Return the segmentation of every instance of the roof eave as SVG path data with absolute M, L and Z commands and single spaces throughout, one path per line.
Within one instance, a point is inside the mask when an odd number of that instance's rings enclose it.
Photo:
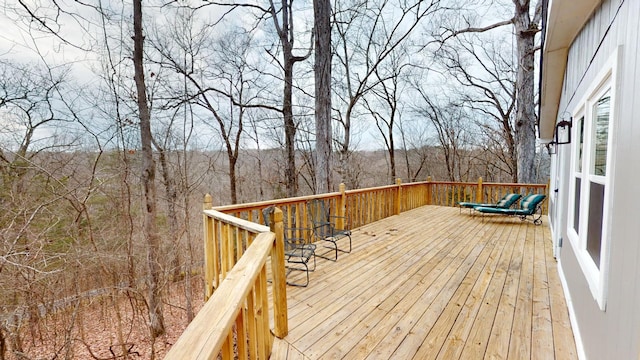
M 550 141 L 553 137 L 562 91 L 564 76 L 567 64 L 568 52 L 570 45 L 583 27 L 601 0 L 582 0 L 577 2 L 570 0 L 552 0 L 549 4 L 549 9 L 547 21 L 544 47 L 543 52 L 540 106 L 539 137 L 543 141 Z

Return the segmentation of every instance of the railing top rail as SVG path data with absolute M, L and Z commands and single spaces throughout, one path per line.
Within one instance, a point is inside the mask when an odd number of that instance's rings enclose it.
M 230 332 L 243 303 L 256 280 L 260 271 L 272 249 L 275 237 L 275 233 L 267 232 L 258 235 L 252 244 L 227 275 L 213 295 L 205 304 L 198 314 L 166 355 L 165 359 L 182 359 L 185 354 L 190 354 L 190 359 L 210 359 L 215 357 L 219 352 L 227 336 Z
M 248 203 L 238 204 L 219 206 L 214 207 L 215 210 L 220 211 L 228 211 L 230 210 L 239 211 L 257 209 L 272 205 L 279 205 L 283 204 L 305 202 L 309 200 L 336 197 L 340 196 L 340 192 L 332 192 L 334 193 L 329 193 L 296 197 L 279 199 L 264 201 Z
M 444 185 L 450 185 L 467 186 L 471 186 L 478 185 L 478 182 L 469 182 L 449 181 L 444 181 L 432 180 L 430 181 L 420 182 L 420 184 Z M 403 184 L 403 186 L 406 185 L 411 185 L 416 183 L 409 183 L 407 184 Z
M 346 190 L 345 193 L 348 194 L 355 194 L 373 191 L 376 191 L 388 189 L 393 189 L 397 187 L 397 185 L 385 185 L 387 186 L 373 187 L 360 189 L 356 189 Z
M 236 226 L 239 228 L 249 231 L 253 233 L 262 233 L 270 231 L 269 227 L 229 215 L 216 210 L 204 210 L 204 214 L 208 216 Z
M 540 183 L 513 183 L 491 182 L 483 182 L 482 185 L 485 186 L 492 186 L 515 187 L 546 187 L 548 184 Z M 465 182 L 445 181 L 440 181 L 434 180 L 430 181 L 401 184 L 405 186 L 424 184 L 448 185 L 452 185 L 477 186 L 479 182 Z
M 542 188 L 547 186 L 547 184 L 543 184 L 525 183 L 500 183 L 490 182 L 486 182 L 482 184 L 484 185 L 482 186 L 491 186 L 512 187 L 537 187 Z
M 277 206 L 287 204 L 301 203 L 316 199 L 326 199 L 339 197 L 342 194 L 339 192 L 303 196 L 270 200 L 257 202 L 219 206 L 212 208 L 220 212 L 239 211 L 249 211 L 259 209 L 273 205 Z M 418 186 L 427 184 L 436 185 L 469 186 L 477 186 L 479 182 L 468 182 L 440 181 L 433 180 L 429 181 L 424 181 L 400 184 L 404 187 Z M 488 187 L 498 187 L 545 188 L 547 184 L 504 183 L 492 182 L 485 182 L 481 185 Z M 352 195 L 374 191 L 378 191 L 391 189 L 395 189 L 399 185 L 393 184 L 385 186 L 346 190 L 344 194 Z

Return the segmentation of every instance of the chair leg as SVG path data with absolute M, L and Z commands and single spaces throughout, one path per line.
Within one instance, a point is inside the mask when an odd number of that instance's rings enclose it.
M 307 287 L 309 283 L 309 269 L 307 264 L 305 263 L 301 263 L 305 268 L 305 270 L 300 269 L 296 269 L 300 271 L 305 271 L 306 275 L 306 281 L 304 284 L 296 283 L 291 282 L 287 281 L 287 284 L 291 286 L 302 287 Z
M 351 235 L 347 235 L 347 236 L 349 240 L 349 251 L 347 251 L 347 253 L 351 253 L 352 249 L 352 240 Z
M 316 256 L 314 252 L 313 257 L 313 268 L 309 270 L 311 271 L 315 271 L 316 267 Z
M 352 236 L 348 235 L 347 236 L 349 240 L 349 250 L 343 250 L 338 248 L 339 251 L 345 253 L 351 253 L 352 249 L 352 242 L 351 237 Z M 337 240 L 336 242 L 336 248 L 337 246 Z
M 325 239 L 322 239 L 323 241 L 332 243 L 334 247 L 328 246 L 323 246 L 330 249 L 332 249 L 331 250 L 321 255 L 317 254 L 315 255 L 319 257 L 327 260 L 336 262 L 338 257 L 338 250 L 337 243 L 334 241 L 329 240 Z M 330 252 L 335 252 L 335 257 L 332 259 L 326 256 L 326 254 L 332 253 Z
M 542 224 L 542 219 L 541 221 L 542 215 L 542 208 L 539 206 L 538 206 L 532 215 L 534 225 L 538 225 Z

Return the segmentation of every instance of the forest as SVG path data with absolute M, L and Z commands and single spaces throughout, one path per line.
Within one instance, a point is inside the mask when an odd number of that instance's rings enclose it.
M 401 0 L 292 2 L 199 0 L 110 2 L 94 1 L 2 0 L 1 20 L 6 32 L 0 39 L 0 292 L 0 359 L 86 358 L 105 359 L 162 357 L 202 305 L 202 200 L 210 192 L 216 206 L 336 191 L 341 182 L 351 189 L 392 184 L 398 178 L 405 182 L 433 180 L 547 183 L 549 158 L 536 144 L 537 105 L 537 66 L 542 12 L 540 1 Z

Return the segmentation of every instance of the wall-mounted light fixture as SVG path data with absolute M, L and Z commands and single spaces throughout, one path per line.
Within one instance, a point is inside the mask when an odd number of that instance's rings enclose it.
M 555 133 L 555 144 L 558 145 L 563 144 L 567 144 L 571 143 L 571 137 L 572 119 L 570 116 L 569 121 L 565 120 L 560 121 L 556 126 Z
M 551 141 L 545 145 L 547 149 L 549 155 L 557 154 L 557 145 L 555 141 Z

